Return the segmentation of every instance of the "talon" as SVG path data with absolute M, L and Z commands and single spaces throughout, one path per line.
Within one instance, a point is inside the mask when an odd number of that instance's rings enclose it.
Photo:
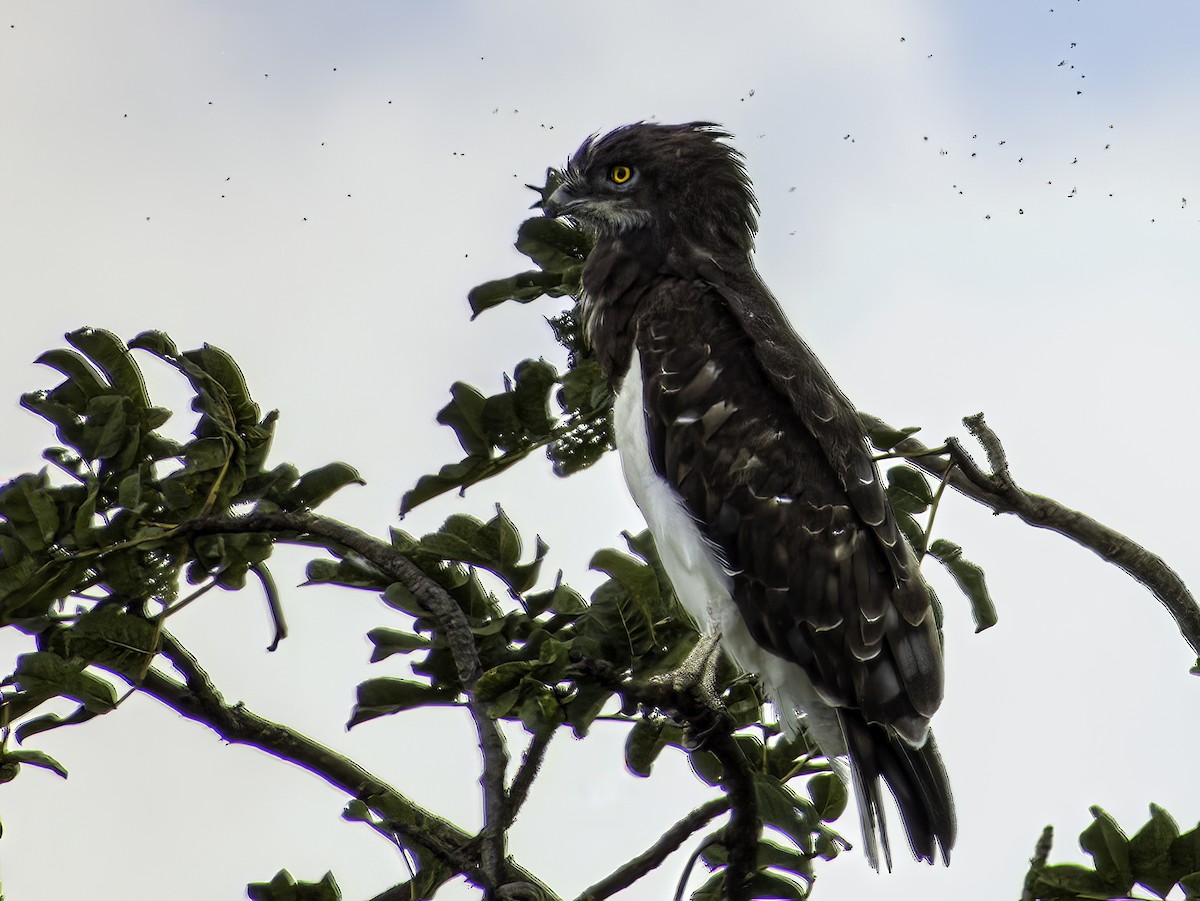
M 726 708 L 720 699 L 717 687 L 717 676 L 721 660 L 720 635 L 716 632 L 702 635 L 683 662 L 673 670 L 651 677 L 648 681 L 653 684 L 668 685 L 676 694 L 690 694 L 698 703 L 700 714 L 687 717 L 684 745 L 694 749 L 701 747 L 727 714 Z M 667 711 L 676 716 L 680 711 Z

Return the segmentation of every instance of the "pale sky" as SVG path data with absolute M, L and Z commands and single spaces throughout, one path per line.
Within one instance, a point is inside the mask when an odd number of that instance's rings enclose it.
M 561 308 L 553 301 L 499 308 L 470 323 L 465 294 L 475 283 L 526 268 L 511 244 L 547 165 L 560 165 L 586 135 L 639 119 L 719 121 L 735 134 L 763 206 L 757 263 L 794 322 L 856 405 L 938 441 L 980 409 L 1005 442 L 1017 482 L 1100 518 L 1166 558 L 1194 588 L 1200 581 L 1191 513 L 1200 498 L 1188 452 L 1198 443 L 1196 339 L 1200 332 L 1200 72 L 1197 4 L 1042 0 L 1038 3 L 604 3 L 8 3 L 0 7 L 0 480 L 38 467 L 52 428 L 16 405 L 20 393 L 56 383 L 31 361 L 82 324 L 128 337 L 163 328 L 184 348 L 216 343 L 237 357 L 262 408 L 283 411 L 272 456 L 308 469 L 339 458 L 356 465 L 369 484 L 342 493 L 323 510 L 380 536 L 395 523 L 399 495 L 458 451 L 452 434 L 433 421 L 456 378 L 493 392 L 522 357 L 563 358 L 542 319 Z M 895 873 L 877 877 L 856 852 L 820 867 L 814 898 L 1015 898 L 1041 827 L 1057 826 L 1054 861 L 1083 860 L 1076 838 L 1098 803 L 1133 833 L 1160 802 L 1188 829 L 1200 816 L 1200 695 L 1191 655 L 1162 607 L 1131 579 L 1063 539 L 950 497 L 936 526 L 986 569 L 1001 622 L 976 636 L 966 604 L 934 563 L 929 575 L 946 605 L 947 699 L 933 722 L 956 795 L 960 838 L 949 869 L 900 861 Z M 136 697 L 109 716 L 29 740 L 70 768 L 69 781 L 32 769 L 0 788 L 0 874 L 7 899 L 231 899 L 285 867 L 302 880 L 333 871 L 348 901 L 367 898 L 406 876 L 397 852 L 368 830 L 339 818 L 346 799 L 311 776 L 253 750 L 232 747 L 152 701 Z M 405 672 L 400 660 L 368 665 L 367 628 L 405 625 L 371 594 L 298 586 L 308 554 L 290 551 L 274 561 L 293 635 L 272 655 L 265 604 L 255 591 L 208 595 L 173 622 L 225 694 L 349 754 L 436 812 L 473 829 L 478 824 L 477 747 L 458 711 L 403 714 L 344 732 L 357 682 Z M 581 743 L 562 733 L 511 837 L 514 857 L 569 898 L 648 845 L 675 819 L 713 794 L 669 753 L 646 781 L 625 774 L 622 727 L 601 724 Z M 553 547 L 545 568 L 588 590 L 590 552 L 642 527 L 613 458 L 565 482 L 534 458 L 494 482 L 420 508 L 401 525 L 421 534 L 457 511 L 486 518 L 500 501 L 529 540 L 539 531 Z M 181 387 L 146 363 L 158 403 L 177 406 L 176 435 L 191 428 Z M 683 854 L 622 898 L 670 898 Z M 0 634 L 0 671 L 32 646 L 24 636 Z M 460 886 L 438 898 L 476 898 Z M 852 812 L 840 824 L 857 841 Z

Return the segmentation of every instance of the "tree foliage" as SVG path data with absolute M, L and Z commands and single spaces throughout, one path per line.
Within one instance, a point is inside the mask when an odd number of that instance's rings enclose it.
M 213 345 L 182 352 L 161 332 L 145 332 L 127 343 L 100 329 L 80 329 L 38 360 L 63 376 L 57 387 L 23 396 L 22 404 L 54 425 L 59 443 L 43 454 L 48 465 L 0 486 L 0 624 L 29 635 L 30 647 L 0 685 L 0 783 L 31 767 L 67 776 L 65 765 L 25 745 L 41 733 L 115 713 L 126 691 L 146 691 L 231 741 L 243 741 L 312 770 L 348 792 L 345 816 L 400 844 L 414 864 L 414 878 L 379 897 L 424 898 L 461 873 L 493 897 L 559 898 L 506 852 L 505 834 L 528 794 L 551 737 L 565 727 L 582 738 L 601 714 L 626 726 L 625 761 L 631 773 L 648 778 L 664 750 L 686 755 L 698 779 L 713 788 L 713 800 L 682 818 L 657 844 L 580 896 L 603 899 L 636 881 L 689 838 L 708 829 L 698 859 L 711 875 L 692 898 L 807 898 L 817 866 L 851 847 L 834 827 L 847 805 L 847 790 L 815 747 L 780 734 L 754 681 L 723 669 L 719 684 L 726 715 L 718 722 L 694 699 L 651 677 L 681 662 L 698 637 L 675 597 L 648 533 L 625 534 L 623 547 L 597 550 L 590 565 L 607 578 L 587 597 L 542 569 L 551 548 L 540 538 L 528 542 L 498 505 L 485 519 L 457 513 L 422 537 L 394 528 L 384 541 L 314 513 L 333 493 L 360 480 L 352 466 L 336 462 L 308 472 L 269 459 L 277 415 L 260 412 L 235 361 Z M 377 592 L 395 616 L 369 633 L 374 663 L 400 654 L 410 660 L 414 679 L 378 677 L 359 684 L 348 726 L 430 705 L 465 706 L 472 713 L 484 758 L 485 828 L 477 837 L 438 817 L 335 753 L 221 698 L 200 664 L 166 626 L 171 615 L 212 590 L 241 591 L 249 580 L 271 600 L 278 642 L 286 636 L 281 598 L 270 575 L 271 552 L 279 542 L 300 542 L 328 552 L 308 566 L 308 581 Z M 611 392 L 580 334 L 578 302 L 547 320 L 566 353 L 562 370 L 544 360 L 522 359 L 497 395 L 457 382 L 437 419 L 456 433 L 464 456 L 417 480 L 401 502 L 401 514 L 446 492 L 479 484 L 539 451 L 562 478 L 589 467 L 612 447 Z M 1178 884 L 1190 898 L 1200 892 L 1200 844 L 1195 830 L 1181 834 L 1166 812 L 1153 806 L 1151 820 L 1129 840 L 1101 810 L 1080 841 L 1095 863 L 1092 869 L 1035 860 L 1025 887 L 1027 898 L 1124 898 L 1136 882 L 1159 897 Z M 968 475 L 977 493 L 996 487 L 954 446 L 918 450 L 912 433 L 864 416 L 874 448 L 888 461 L 888 494 L 912 546 L 946 566 L 969 600 L 980 630 L 997 621 L 982 571 L 951 541 L 931 534 L 944 489 Z M 474 315 L 506 302 L 577 296 L 588 238 L 567 224 L 539 217 L 522 224 L 516 245 L 537 268 L 479 286 L 469 296 Z M 159 432 L 172 413 L 152 404 L 140 370 L 146 363 L 169 366 L 188 379 L 199 418 L 190 440 L 180 444 Z M 306 884 L 284 871 L 247 889 L 255 900 L 340 898 L 332 873 Z M 529 735 L 523 762 L 506 782 L 507 748 L 494 720 L 518 721 Z M 74 705 L 65 717 L 43 709 L 60 698 Z

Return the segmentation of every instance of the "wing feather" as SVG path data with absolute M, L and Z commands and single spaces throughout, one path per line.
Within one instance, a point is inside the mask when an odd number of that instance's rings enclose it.
M 642 371 L 647 427 L 654 466 L 675 488 L 734 576 L 734 598 L 754 638 L 769 649 L 802 665 L 820 693 L 834 702 L 862 708 L 870 721 L 892 726 L 919 744 L 942 695 L 941 652 L 928 597 L 910 549 L 901 539 L 856 414 L 812 353 L 790 329 L 765 288 L 750 301 L 743 292 L 717 291 L 703 280 L 664 279 L 641 298 L 635 332 Z

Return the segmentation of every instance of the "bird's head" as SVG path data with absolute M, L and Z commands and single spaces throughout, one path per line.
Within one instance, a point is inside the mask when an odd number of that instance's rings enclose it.
M 567 216 L 600 238 L 647 230 L 668 246 L 678 240 L 714 251 L 736 248 L 749 253 L 757 226 L 758 205 L 739 153 L 725 141 L 731 136 L 712 123 L 697 122 L 675 125 L 641 122 L 619 128 L 602 137 L 591 137 L 575 152 L 563 173 L 563 183 L 542 203 L 546 216 Z

